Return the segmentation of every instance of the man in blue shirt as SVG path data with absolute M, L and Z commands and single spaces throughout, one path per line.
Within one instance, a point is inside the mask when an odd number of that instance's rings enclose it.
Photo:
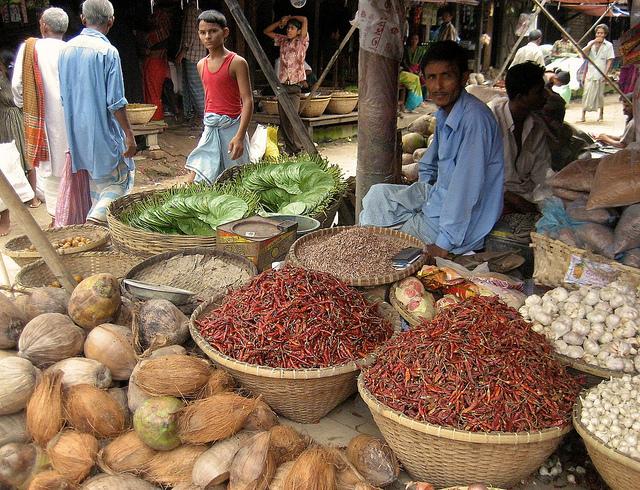
M 436 115 L 437 122 L 434 140 L 420 162 L 419 181 L 409 186 L 386 184 L 373 185 L 365 197 L 359 221 L 361 225 L 374 225 L 399 229 L 421 239 L 428 244 L 427 249 L 432 256 L 446 257 L 449 253 L 460 254 L 483 248 L 485 236 L 490 232 L 501 213 L 503 196 L 504 170 L 502 138 L 495 118 L 487 106 L 464 89 L 469 74 L 466 51 L 452 40 L 433 43 L 425 57 L 425 73 L 427 86 L 430 96 L 439 109 Z
M 73 171 L 86 170 L 90 177 L 92 207 L 86 220 L 101 223 L 106 222 L 106 211 L 109 204 L 114 200 L 129 192 L 133 186 L 135 167 L 132 158 L 136 151 L 136 142 L 126 112 L 127 101 L 124 92 L 124 84 L 119 54 L 116 48 L 111 45 L 106 36 L 114 22 L 114 6 L 107 0 L 86 0 L 82 5 L 81 19 L 85 27 L 81 33 L 67 43 L 60 56 L 58 67 L 65 122 L 72 161 Z

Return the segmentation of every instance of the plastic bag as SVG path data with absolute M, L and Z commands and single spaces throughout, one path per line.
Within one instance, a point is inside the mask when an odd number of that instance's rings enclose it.
M 270 125 L 267 128 L 267 133 L 266 146 L 264 154 L 264 159 L 276 159 L 280 157 L 280 152 L 278 146 L 278 127 Z
M 549 184 L 554 187 L 575 191 L 590 192 L 596 172 L 601 159 L 586 159 L 584 160 L 577 160 L 572 162 L 565 167 L 548 180 Z
M 536 231 L 550 236 L 555 237 L 561 229 L 568 228 L 575 228 L 583 223 L 575 220 L 574 220 L 568 215 L 562 202 L 559 198 L 554 197 L 547 199 L 543 202 L 541 207 L 543 216 L 538 221 L 536 224 Z
M 618 216 L 614 210 L 604 209 L 589 210 L 585 209 L 587 201 L 585 198 L 580 198 L 570 203 L 566 206 L 566 210 L 569 217 L 577 221 L 591 222 L 601 224 L 612 225 L 616 220 Z
M 604 225 L 593 223 L 585 223 L 575 228 L 574 232 L 579 246 L 586 250 L 591 251 L 609 258 L 614 258 L 613 248 L 614 238 L 612 229 Z
M 594 209 L 632 205 L 640 202 L 640 150 L 634 144 L 635 148 L 629 147 L 602 158 L 595 177 L 586 209 Z
M 259 161 L 265 154 L 267 143 L 268 135 L 267 127 L 261 124 L 258 124 L 250 140 L 249 149 L 249 157 L 251 161 Z
M 626 208 L 623 212 L 617 225 L 614 231 L 614 253 L 619 253 L 640 247 L 640 204 L 636 204 Z
M 0 169 L 20 198 L 22 202 L 26 202 L 34 198 L 34 192 L 27 179 L 23 170 L 19 151 L 14 140 L 9 143 L 4 143 L 0 144 Z M 4 211 L 8 208 L 0 199 L 0 211 Z
M 55 223 L 56 227 L 85 223 L 88 214 L 91 208 L 91 201 L 89 179 L 89 175 L 87 171 L 83 169 L 73 174 L 71 159 L 69 152 L 67 152 L 63 174 L 61 180 L 58 200 L 56 208 Z

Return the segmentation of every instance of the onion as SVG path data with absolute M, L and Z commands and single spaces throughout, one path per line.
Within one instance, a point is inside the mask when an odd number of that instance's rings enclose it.
M 42 368 L 64 359 L 77 355 L 81 353 L 84 340 L 84 331 L 74 323 L 68 316 L 58 313 L 48 313 L 37 316 L 25 326 L 18 342 L 19 356 L 28 359 L 35 365 Z
M 135 351 L 133 347 L 133 336 L 129 328 L 118 325 L 106 323 L 99 325 L 90 331 L 84 343 L 84 351 L 85 357 L 99 361 L 109 369 L 113 380 L 128 380 L 137 362 Z
M 0 416 L 0 448 L 6 444 L 14 442 L 27 442 L 29 438 L 26 427 L 26 415 L 24 411 L 18 413 L 9 415 Z
M 0 448 L 0 482 L 11 487 L 16 488 L 27 482 L 31 475 L 38 471 L 46 465 L 46 457 L 38 447 L 32 444 L 16 443 L 9 443 Z
M 122 407 L 115 399 L 106 392 L 91 385 L 81 384 L 68 388 L 65 399 L 64 407 L 66 418 L 74 428 L 82 432 L 90 433 L 99 438 L 112 438 L 123 432 L 125 428 L 125 415 Z
M 98 442 L 92 435 L 69 430 L 62 431 L 53 439 L 48 443 L 47 450 L 51 464 L 54 469 L 74 482 L 78 483 L 88 476 L 95 463 L 98 450 Z
M 26 407 L 28 401 L 32 394 L 36 384 L 37 369 L 28 360 L 17 357 L 8 357 L 0 360 L 0 415 L 6 415 L 18 412 L 22 410 Z
M 87 490 L 155 490 L 158 488 L 146 481 L 131 475 L 121 474 L 123 475 L 114 475 L 98 474 L 85 482 L 80 489 Z
M 94 360 L 81 357 L 72 357 L 74 358 L 65 359 L 56 363 L 49 368 L 49 371 L 59 370 L 63 372 L 62 384 L 66 388 L 79 384 L 90 384 L 100 388 L 106 388 L 110 386 L 112 379 L 109 369 L 101 363 Z
M 4 294 L 0 293 L 0 349 L 10 349 L 15 347 L 21 332 L 27 322 L 23 314 L 15 304 Z

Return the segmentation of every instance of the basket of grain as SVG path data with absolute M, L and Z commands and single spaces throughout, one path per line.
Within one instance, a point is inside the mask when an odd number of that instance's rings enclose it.
M 304 117 L 311 118 L 320 117 L 325 111 L 331 99 L 330 96 L 317 95 L 310 99 L 309 98 L 301 95 L 300 106 L 300 115 Z
M 126 105 L 126 112 L 128 116 L 129 120 L 132 125 L 143 125 L 148 123 L 153 116 L 157 109 L 157 106 L 153 104 L 148 104 L 135 103 Z
M 274 97 L 271 98 L 262 98 L 260 101 L 260 105 L 264 113 L 271 115 L 279 115 L 278 103 L 277 99 Z
M 326 113 L 337 114 L 348 114 L 354 111 L 358 102 L 358 94 L 347 92 L 335 92 L 331 94 L 331 99 L 326 109 Z
M 108 229 L 96 225 L 82 224 L 48 229 L 44 230 L 45 235 L 60 255 L 70 255 L 90 251 L 99 251 L 107 245 L 110 237 Z M 15 261 L 18 265 L 23 266 L 35 262 L 41 258 L 40 254 L 31 243 L 27 235 L 21 235 L 8 241 L 4 248 L 3 253 Z

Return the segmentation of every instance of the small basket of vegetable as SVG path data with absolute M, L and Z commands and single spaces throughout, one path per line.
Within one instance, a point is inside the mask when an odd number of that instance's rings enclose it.
M 574 427 L 585 443 L 588 453 L 596 468 L 609 487 L 616 490 L 636 490 L 640 485 L 640 376 L 626 376 L 604 382 L 584 393 L 574 406 L 573 417 Z
M 280 271 L 267 271 L 254 278 L 251 283 L 228 294 L 226 298 L 219 296 L 199 306 L 191 316 L 190 331 L 195 342 L 214 362 L 226 370 L 243 386 L 256 395 L 260 395 L 273 410 L 294 421 L 304 423 L 315 423 L 357 390 L 356 381 L 360 366 L 370 361 L 370 355 L 378 345 L 400 329 L 400 318 L 389 305 L 368 303 L 360 293 L 329 275 L 288 267 Z
M 45 234 L 50 242 L 59 254 L 64 255 L 69 255 L 92 250 L 99 251 L 108 243 L 110 237 L 109 232 L 106 228 L 99 226 L 84 224 L 82 225 L 74 225 L 44 230 Z M 27 235 L 21 235 L 8 241 L 4 248 L 3 253 L 15 261 L 18 265 L 23 266 L 34 262 L 41 258 L 40 254 L 31 243 Z
M 332 114 L 348 114 L 354 111 L 358 103 L 358 94 L 348 92 L 340 91 L 331 93 L 331 99 L 326 109 L 326 112 Z

